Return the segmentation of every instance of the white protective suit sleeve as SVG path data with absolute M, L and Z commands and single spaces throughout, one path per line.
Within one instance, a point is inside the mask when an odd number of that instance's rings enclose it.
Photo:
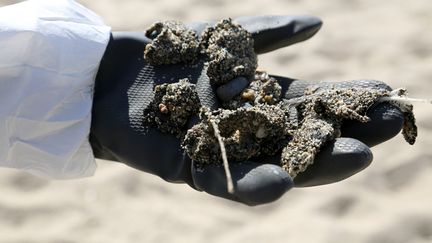
M 72 0 L 31 0 L 0 8 L 0 167 L 6 167 L 20 169 L 45 178 L 61 179 L 78 178 L 93 175 L 96 165 L 88 137 L 90 129 L 94 81 L 101 60 L 109 40 L 111 29 L 94 13 Z

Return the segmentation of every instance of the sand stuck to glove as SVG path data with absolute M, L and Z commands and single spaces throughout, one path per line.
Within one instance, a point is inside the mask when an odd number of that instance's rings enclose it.
M 192 63 L 200 58 L 205 61 L 210 82 L 219 87 L 236 78 L 246 79 L 245 90 L 222 101 L 223 109 L 211 110 L 201 106 L 193 84 L 189 84 L 185 90 L 185 81 L 175 84 L 164 84 L 155 88 L 156 96 L 155 101 L 146 109 L 145 123 L 156 127 L 165 132 L 179 134 L 189 118 L 193 115 L 200 115 L 200 122 L 187 131 L 182 145 L 189 157 L 196 162 L 196 166 L 205 166 L 209 164 L 221 164 L 225 154 L 229 163 L 249 161 L 259 156 L 281 155 L 280 164 L 293 178 L 308 168 L 313 162 L 316 155 L 324 145 L 340 136 L 340 128 L 344 120 L 370 121 L 366 114 L 370 107 L 378 102 L 390 102 L 402 110 L 405 120 L 403 134 L 408 143 L 413 144 L 417 135 L 417 129 L 411 105 L 406 97 L 403 89 L 391 91 L 375 88 L 335 88 L 309 87 L 302 97 L 289 100 L 281 98 L 281 88 L 276 79 L 271 77 L 265 72 L 257 71 L 257 56 L 253 49 L 253 41 L 251 34 L 230 19 L 226 19 L 209 28 L 199 35 L 178 22 L 158 22 L 146 32 L 154 41 L 145 47 L 145 60 L 154 65 L 166 65 L 179 62 Z M 171 107 L 190 106 L 186 112 L 176 112 Z M 160 117 L 165 117 L 162 123 Z

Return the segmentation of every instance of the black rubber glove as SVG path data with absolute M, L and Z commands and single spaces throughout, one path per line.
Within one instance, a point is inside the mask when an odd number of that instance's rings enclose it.
M 96 158 L 119 161 L 137 169 L 157 175 L 170 182 L 184 182 L 196 189 L 205 191 L 213 195 L 241 202 L 250 205 L 256 205 L 270 202 L 277 199 L 293 186 L 293 181 L 281 167 L 271 164 L 278 158 L 261 158 L 255 162 L 229 164 L 235 185 L 235 194 L 228 194 L 226 185 L 225 174 L 221 166 L 210 166 L 198 170 L 180 147 L 181 140 L 171 135 L 164 134 L 155 129 L 143 127 L 142 121 L 143 111 L 151 101 L 154 84 L 177 82 L 184 77 L 196 84 L 201 103 L 209 107 L 215 108 L 219 107 L 216 91 L 209 83 L 202 64 L 192 67 L 182 64 L 158 66 L 151 66 L 142 58 L 145 45 L 151 41 L 141 33 L 122 32 L 113 34 L 104 56 L 96 79 L 90 139 Z M 403 121 L 402 114 L 396 108 L 382 104 L 369 111 L 372 121 L 366 124 L 347 123 L 342 133 L 352 138 L 341 138 L 326 146 L 317 156 L 314 164 L 305 172 L 297 176 L 295 182 L 296 186 L 318 185 L 335 182 L 348 177 L 367 167 L 372 160 L 372 154 L 367 146 L 375 145 L 392 137 L 400 131 Z M 243 17 L 235 20 L 252 33 L 255 43 L 255 49 L 258 54 L 270 51 L 305 40 L 315 34 L 321 26 L 321 20 L 312 17 L 268 16 L 260 17 Z M 284 89 L 287 98 L 301 95 L 305 87 L 309 82 L 277 77 Z M 196 23 L 189 25 L 200 33 L 209 23 Z M 384 85 L 383 83 L 372 81 L 363 81 L 363 85 Z M 358 82 L 348 84 L 358 86 Z M 360 139 L 363 143 L 353 138 Z

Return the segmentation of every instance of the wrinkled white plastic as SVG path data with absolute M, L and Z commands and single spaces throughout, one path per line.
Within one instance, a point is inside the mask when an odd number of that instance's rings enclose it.
M 57 179 L 77 178 L 93 175 L 96 166 L 88 138 L 90 126 L 93 89 L 94 81 L 100 62 L 109 40 L 110 30 L 97 15 L 79 4 L 71 0 L 31 0 L 25 2 L 0 8 L 0 166 L 20 169 L 39 176 Z

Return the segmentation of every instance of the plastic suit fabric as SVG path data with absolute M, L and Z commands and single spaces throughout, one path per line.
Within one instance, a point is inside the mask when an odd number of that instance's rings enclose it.
M 88 139 L 90 127 L 94 80 L 101 60 L 109 40 L 111 29 L 94 13 L 72 0 L 32 0 L 0 8 L 0 166 L 23 170 L 39 176 L 56 179 L 78 178 L 92 175 L 97 167 Z

